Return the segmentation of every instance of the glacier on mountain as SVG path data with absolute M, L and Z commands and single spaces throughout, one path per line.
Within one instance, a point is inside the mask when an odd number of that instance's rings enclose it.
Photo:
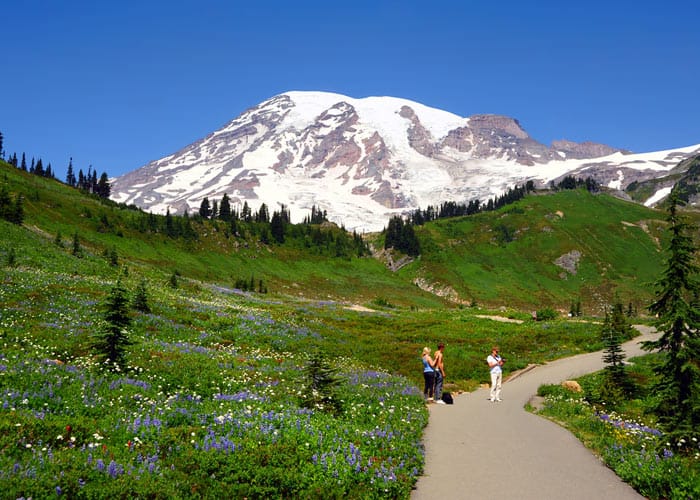
M 499 195 L 512 187 L 530 181 L 541 187 L 566 175 L 595 178 L 598 182 L 615 189 L 668 172 L 683 159 L 700 151 L 700 145 L 666 151 L 633 154 L 600 144 L 557 141 L 548 147 L 532 139 L 515 119 L 498 115 L 476 115 L 467 118 L 396 97 L 370 97 L 357 99 L 333 93 L 293 91 L 273 97 L 248 110 L 218 130 L 172 154 L 112 180 L 112 199 L 156 213 L 196 213 L 204 197 L 214 202 L 227 194 L 234 206 L 246 202 L 255 211 L 264 202 L 271 212 L 283 205 L 290 211 L 293 223 L 303 220 L 314 206 L 327 212 L 331 220 L 351 230 L 375 232 L 384 228 L 391 216 L 450 201 L 464 203 L 476 199 L 483 201 Z

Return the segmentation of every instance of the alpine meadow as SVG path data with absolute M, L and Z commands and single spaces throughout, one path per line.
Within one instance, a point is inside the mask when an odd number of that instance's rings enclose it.
M 611 343 L 613 305 L 627 323 L 657 324 L 647 308 L 657 301 L 659 279 L 664 275 L 673 243 L 666 211 L 647 207 L 580 184 L 528 191 L 523 197 L 468 215 L 435 218 L 409 227 L 419 252 L 384 245 L 389 232 L 352 233 L 316 213 L 293 225 L 283 211 L 222 220 L 203 213 L 182 216 L 156 215 L 26 171 L 0 160 L 0 389 L 0 486 L 6 498 L 300 498 L 407 498 L 424 469 L 422 436 L 429 417 L 422 391 L 421 348 L 445 342 L 449 355 L 448 391 L 469 391 L 489 382 L 483 354 L 496 342 L 508 361 L 506 375 L 552 359 L 606 349 L 635 335 L 633 328 L 621 328 Z M 561 387 L 542 388 L 542 396 L 552 397 L 544 413 L 563 423 L 569 411 L 583 430 L 568 426 L 589 441 L 605 433 L 604 423 L 624 421 L 623 415 L 601 417 L 597 406 L 616 397 L 637 401 L 617 408 L 656 423 L 654 409 L 641 388 L 660 381 L 653 369 L 662 354 L 652 353 L 634 368 L 631 377 L 638 390 L 613 396 L 600 393 L 597 374 L 584 381 L 588 400 L 569 402 L 578 409 L 563 408 Z M 697 444 L 675 449 L 685 490 L 673 489 L 660 479 L 647 489 L 636 485 L 628 466 L 617 473 L 649 498 L 685 498 L 679 490 L 691 495 L 698 472 Z M 621 446 L 610 432 L 598 453 L 623 464 Z M 695 212 L 683 211 L 691 221 L 699 220 Z

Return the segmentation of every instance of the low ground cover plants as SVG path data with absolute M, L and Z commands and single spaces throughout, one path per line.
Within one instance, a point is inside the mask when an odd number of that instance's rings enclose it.
M 599 346 L 583 324 L 543 323 L 503 324 L 472 315 L 473 311 L 353 311 L 331 301 L 298 302 L 182 279 L 176 289 L 168 285 L 168 274 L 118 269 L 88 253 L 69 265 L 30 265 L 24 256 L 18 266 L 2 268 L 0 299 L 0 486 L 8 498 L 42 498 L 58 495 L 74 498 L 111 498 L 125 496 L 148 498 L 289 498 L 406 498 L 423 470 L 424 459 L 421 438 L 428 416 L 420 391 L 419 350 L 445 339 L 453 369 L 465 380 L 483 372 L 483 350 L 494 338 L 516 350 L 524 342 L 520 363 Z M 122 362 L 115 364 L 101 357 L 96 342 L 104 333 L 106 312 L 117 289 L 131 305 Z M 552 348 L 545 352 L 532 341 L 544 337 Z
M 656 417 L 651 410 L 655 396 L 649 389 L 653 386 L 653 367 L 659 363 L 659 355 L 652 354 L 633 359 L 634 365 L 629 371 L 636 385 L 636 396 L 631 398 L 612 397 L 607 386 L 608 380 L 604 371 L 577 379 L 583 389 L 583 393 L 575 393 L 557 385 L 541 386 L 537 394 L 545 398 L 544 407 L 538 412 L 566 427 L 597 455 L 623 480 L 648 499 L 683 499 L 700 498 L 700 443 L 696 437 L 690 436 L 676 440 L 661 430 Z
M 102 363 L 91 349 L 91 338 L 99 328 L 100 301 L 74 292 L 84 283 L 82 278 L 61 274 L 16 270 L 3 274 L 0 373 L 0 482 L 5 498 L 44 498 L 63 495 L 69 498 L 149 497 L 154 498 L 300 497 L 317 498 L 406 498 L 424 465 L 420 438 L 428 417 L 420 392 L 411 381 L 345 358 L 306 349 L 318 340 L 314 331 L 278 321 L 237 294 L 179 294 L 167 287 L 151 287 L 153 312 L 134 314 L 124 367 Z M 319 397 L 317 406 L 308 391 L 325 390 L 310 383 L 314 360 L 333 369 L 334 377 L 332 412 Z M 95 286 L 108 289 L 109 282 Z M 51 290 L 50 297 L 40 291 Z

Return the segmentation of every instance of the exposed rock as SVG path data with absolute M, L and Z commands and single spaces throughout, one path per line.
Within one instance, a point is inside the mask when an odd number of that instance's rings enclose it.
M 578 250 L 573 250 L 565 254 L 558 258 L 554 262 L 557 266 L 561 267 L 571 274 L 576 274 L 577 270 L 578 263 L 582 255 Z
M 233 203 L 254 202 L 253 211 L 262 201 L 270 206 L 281 202 L 291 209 L 293 219 L 301 220 L 304 210 L 321 205 L 328 208 L 329 216 L 349 229 L 380 231 L 391 215 L 405 215 L 417 209 L 451 200 L 461 203 L 498 197 L 509 188 L 531 180 L 540 187 L 567 175 L 593 178 L 599 183 L 622 192 L 630 183 L 679 174 L 675 167 L 679 161 L 694 154 L 690 149 L 641 155 L 600 157 L 618 151 L 602 144 L 556 141 L 549 147 L 531 138 L 517 120 L 506 116 L 485 114 L 464 118 L 402 99 L 388 98 L 355 99 L 335 94 L 292 92 L 274 97 L 249 109 L 220 129 L 170 155 L 110 181 L 113 200 L 161 214 L 196 210 L 205 196 L 214 201 L 227 194 Z M 535 164 L 547 164 L 548 170 L 528 168 Z M 691 192 L 692 203 L 700 202 L 700 197 Z
M 582 388 L 578 382 L 574 380 L 566 380 L 561 383 L 561 386 L 568 390 L 572 392 L 580 393 L 582 392 Z

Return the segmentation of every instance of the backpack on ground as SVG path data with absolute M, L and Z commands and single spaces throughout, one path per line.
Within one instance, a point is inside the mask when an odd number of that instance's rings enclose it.
M 453 404 L 453 399 L 452 395 L 448 392 L 443 392 L 442 396 L 442 400 L 447 404 Z

